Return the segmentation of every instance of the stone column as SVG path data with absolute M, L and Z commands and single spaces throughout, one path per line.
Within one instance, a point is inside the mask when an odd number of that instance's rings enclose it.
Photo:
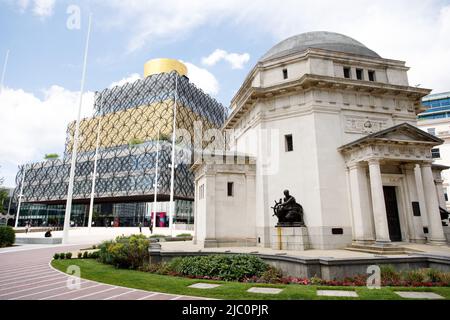
M 421 164 L 421 171 L 423 183 L 425 200 L 427 212 L 429 227 L 430 242 L 433 244 L 446 244 L 446 239 L 443 232 L 442 223 L 440 218 L 439 205 L 437 196 L 436 192 L 436 188 L 431 168 L 431 163 L 427 162 Z
M 442 178 L 438 179 L 435 179 L 436 191 L 437 193 L 439 206 L 445 209 L 446 209 L 446 202 L 445 200 L 443 182 L 444 182 Z
M 369 165 L 370 183 L 372 199 L 372 203 L 374 220 L 376 237 L 376 242 L 380 244 L 387 244 L 391 242 L 390 239 L 387 218 L 385 202 L 382 181 L 380 166 L 378 159 L 371 159 L 368 161 Z
M 428 222 L 427 211 L 426 207 L 425 200 L 422 176 L 420 166 L 419 164 L 416 164 L 414 170 L 416 182 L 416 186 L 418 194 L 419 203 L 421 214 L 422 222 L 423 226 L 428 226 Z
M 403 171 L 404 173 L 410 201 L 407 205 L 407 219 L 409 227 L 409 237 L 411 242 L 425 243 L 425 237 L 423 231 L 423 225 L 422 221 L 421 216 L 414 216 L 413 211 L 413 207 L 412 202 L 418 202 L 421 213 L 421 215 L 426 214 L 420 207 L 420 202 L 418 194 L 417 185 L 415 175 L 415 164 L 407 164 L 402 166 Z
M 351 199 L 353 222 L 353 229 L 354 241 L 358 243 L 372 243 L 375 239 L 374 232 L 372 211 L 370 205 L 367 176 L 366 173 L 366 167 L 361 164 L 363 163 L 356 163 L 349 166 L 349 176 Z
M 198 229 L 199 231 L 198 222 L 198 213 L 199 195 L 198 190 L 199 186 L 198 183 L 198 179 L 195 179 L 194 188 L 194 197 L 193 210 L 194 222 L 194 226 L 193 243 L 196 244 L 198 243 Z M 156 220 L 156 207 L 155 210 L 155 217 L 154 217 Z

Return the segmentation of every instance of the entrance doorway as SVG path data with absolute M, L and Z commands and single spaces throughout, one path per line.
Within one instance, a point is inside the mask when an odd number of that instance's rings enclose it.
M 392 186 L 383 186 L 383 190 L 384 194 L 387 218 L 390 240 L 393 241 L 402 241 L 399 215 L 398 206 L 397 204 L 396 187 Z

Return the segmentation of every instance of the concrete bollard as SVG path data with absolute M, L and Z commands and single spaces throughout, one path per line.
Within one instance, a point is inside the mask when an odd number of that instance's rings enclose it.
M 156 243 L 150 243 L 149 250 L 148 248 L 149 254 L 149 264 L 154 264 L 161 263 L 162 260 L 161 255 L 161 246 L 159 243 L 155 242 Z

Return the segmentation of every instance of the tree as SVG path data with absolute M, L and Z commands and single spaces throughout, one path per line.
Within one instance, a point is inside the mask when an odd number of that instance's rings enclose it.
M 55 153 L 51 153 L 49 154 L 45 154 L 44 159 L 47 160 L 51 160 L 58 159 L 59 157 L 59 155 Z
M 172 138 L 173 137 L 169 134 L 161 133 L 159 137 L 159 140 L 162 141 L 166 141 L 171 142 Z
M 9 195 L 9 193 L 7 189 L 3 187 L 4 179 L 4 177 L 0 177 L 0 212 L 3 211 L 4 205 L 5 202 Z
M 4 205 L 6 201 L 9 196 L 9 193 L 7 189 L 2 187 L 0 187 L 0 211 L 3 211 L 4 207 Z
M 130 138 L 129 145 L 130 147 L 137 146 L 143 143 L 144 143 L 144 141 L 138 138 L 132 138 L 131 140 Z

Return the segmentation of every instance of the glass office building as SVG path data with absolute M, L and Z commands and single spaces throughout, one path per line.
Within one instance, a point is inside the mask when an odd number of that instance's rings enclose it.
M 444 92 L 446 93 L 432 94 L 427 96 L 423 98 L 422 103 L 427 109 L 423 112 L 418 115 L 418 120 L 428 120 L 435 119 L 450 118 L 450 92 Z

